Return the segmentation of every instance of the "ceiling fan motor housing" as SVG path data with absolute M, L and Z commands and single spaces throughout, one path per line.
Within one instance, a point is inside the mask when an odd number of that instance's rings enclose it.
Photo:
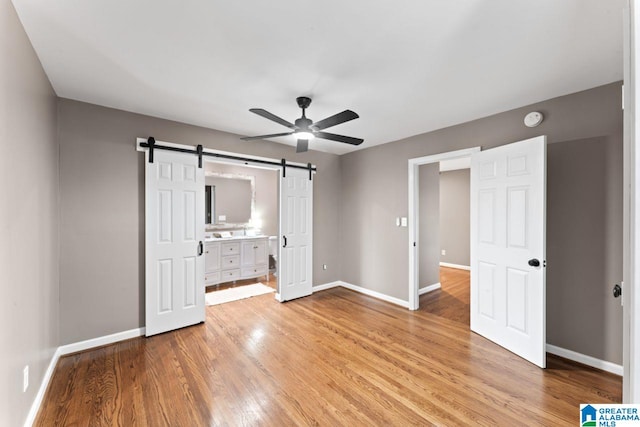
M 309 131 L 311 129 L 310 127 L 313 122 L 313 121 L 305 117 L 301 117 L 301 118 L 295 120 L 295 125 L 297 129 Z

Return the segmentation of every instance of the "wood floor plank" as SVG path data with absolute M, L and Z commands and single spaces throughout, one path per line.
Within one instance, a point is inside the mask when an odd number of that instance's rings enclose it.
M 339 287 L 280 305 L 269 294 L 207 308 L 206 323 L 148 338 L 139 338 L 60 358 L 35 424 L 39 426 L 116 426 L 357 425 L 454 425 L 577 425 L 580 403 L 612 403 L 621 401 L 621 378 L 550 355 L 544 371 L 469 330 L 469 274 L 458 269 L 441 269 L 442 289 L 420 296 L 421 309 L 415 312 Z

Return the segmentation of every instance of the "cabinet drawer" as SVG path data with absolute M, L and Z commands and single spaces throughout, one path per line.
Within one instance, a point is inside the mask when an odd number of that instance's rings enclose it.
M 222 257 L 222 269 L 237 268 L 239 267 L 240 263 L 240 256 L 238 255 L 233 255 L 231 256 L 226 256 Z
M 233 269 L 231 270 L 225 270 L 221 272 L 221 282 L 225 282 L 238 280 L 240 277 L 240 270 L 238 269 Z
M 216 271 L 216 272 L 205 273 L 205 284 L 215 284 L 220 282 L 220 271 Z
M 242 278 L 249 278 L 261 276 L 267 274 L 267 265 L 258 265 L 256 266 L 248 267 L 242 269 L 241 274 Z
M 240 243 L 238 242 L 229 242 L 227 243 L 222 243 L 221 248 L 221 252 L 222 256 L 239 254 L 240 252 Z

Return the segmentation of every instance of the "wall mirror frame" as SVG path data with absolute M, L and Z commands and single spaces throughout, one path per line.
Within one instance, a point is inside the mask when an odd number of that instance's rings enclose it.
M 227 179 L 246 180 L 250 182 L 250 217 L 247 222 L 220 222 L 215 220 L 211 223 L 205 224 L 207 229 L 223 229 L 244 228 L 249 226 L 255 217 L 256 195 L 256 191 L 255 176 L 235 173 L 228 173 L 212 171 L 205 171 L 205 184 L 206 182 L 206 178 L 220 178 Z M 215 208 L 215 212 L 212 216 L 217 218 L 217 212 L 220 212 L 217 205 Z

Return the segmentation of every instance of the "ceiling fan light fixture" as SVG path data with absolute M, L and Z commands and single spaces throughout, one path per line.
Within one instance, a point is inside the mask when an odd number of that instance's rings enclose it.
M 314 134 L 312 132 L 306 131 L 298 131 L 293 134 L 294 137 L 298 139 L 309 140 L 313 139 L 314 138 Z

